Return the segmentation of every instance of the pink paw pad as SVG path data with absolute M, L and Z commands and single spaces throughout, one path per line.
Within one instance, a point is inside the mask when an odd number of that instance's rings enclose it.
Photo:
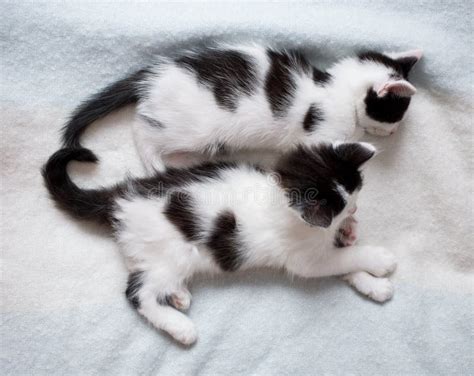
M 336 236 L 335 242 L 336 246 L 341 247 L 351 246 L 356 242 L 357 238 L 356 228 L 357 220 L 352 216 L 345 219 L 341 225 L 340 230 L 339 228 L 338 233 Z

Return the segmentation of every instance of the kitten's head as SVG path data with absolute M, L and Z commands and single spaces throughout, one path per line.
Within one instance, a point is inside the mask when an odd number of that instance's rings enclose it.
M 361 85 L 360 97 L 356 101 L 356 112 L 358 124 L 369 133 L 384 136 L 392 134 L 396 131 L 410 103 L 410 98 L 416 93 L 416 89 L 408 80 L 408 76 L 411 69 L 422 57 L 422 50 L 415 50 L 394 54 L 383 54 L 371 51 L 358 54 L 359 77 Z
M 342 220 L 355 211 L 357 195 L 361 188 L 363 179 L 360 168 L 375 155 L 376 149 L 370 144 L 361 142 L 357 143 L 337 142 L 332 144 L 326 143 L 310 147 L 301 146 L 284 156 L 278 163 L 276 170 L 280 177 L 280 184 L 286 191 L 290 205 L 308 225 L 326 228 L 339 225 Z

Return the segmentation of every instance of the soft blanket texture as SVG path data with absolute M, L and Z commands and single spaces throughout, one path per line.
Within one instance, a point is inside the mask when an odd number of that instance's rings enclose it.
M 11 375 L 105 375 L 157 374 L 164 375 L 376 375 L 467 375 L 473 371 L 473 171 L 472 157 L 473 125 L 473 6 L 471 1 L 353 1 L 321 1 L 314 3 L 48 3 L 1 3 L 1 135 L 1 218 L 2 284 L 1 373 Z M 388 138 L 365 137 L 384 151 L 366 168 L 366 184 L 359 201 L 360 243 L 385 245 L 397 255 L 400 267 L 393 277 L 396 287 L 395 298 L 383 306 L 362 298 L 337 278 L 321 280 L 291 280 L 279 272 L 257 272 L 195 281 L 191 288 L 194 298 L 190 314 L 201 334 L 197 345 L 185 350 L 147 325 L 128 305 L 123 294 L 127 274 L 114 242 L 96 225 L 76 222 L 53 206 L 42 184 L 39 168 L 59 145 L 59 129 L 80 100 L 130 70 L 148 62 L 154 53 L 203 42 L 207 38 L 262 39 L 305 48 L 317 61 L 327 64 L 360 48 L 395 50 L 423 47 L 426 55 L 411 75 L 419 91 L 399 132 Z M 127 173 L 142 174 L 130 137 L 133 107 L 114 114 L 90 129 L 84 142 L 102 157 L 97 167 L 75 165 L 74 176 L 79 183 L 90 186 L 115 182 Z

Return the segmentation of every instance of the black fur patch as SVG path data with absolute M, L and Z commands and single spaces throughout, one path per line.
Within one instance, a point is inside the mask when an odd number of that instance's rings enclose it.
M 202 182 L 206 180 L 219 179 L 221 171 L 237 168 L 237 164 L 233 163 L 220 162 L 218 163 L 207 163 L 195 166 L 188 169 L 174 168 L 169 168 L 163 173 L 156 173 L 154 176 L 130 180 L 126 183 L 119 185 L 125 189 L 131 189 L 137 194 L 145 197 L 150 196 L 162 196 L 167 193 L 170 189 L 176 189 L 194 182 Z
M 324 120 L 322 111 L 314 104 L 311 104 L 304 118 L 303 123 L 303 127 L 305 131 L 310 132 L 314 131 L 316 128 L 317 124 Z
M 67 165 L 72 160 L 86 162 L 96 162 L 98 159 L 89 149 L 61 149 L 52 155 L 42 170 L 42 174 L 47 188 L 51 196 L 59 206 L 70 214 L 79 219 L 94 219 L 100 222 L 110 224 L 114 222 L 113 215 L 115 199 L 119 196 L 121 191 L 120 186 L 116 186 L 106 189 L 81 189 L 72 182 L 67 172 Z
M 140 86 L 146 80 L 148 76 L 153 73 L 147 68 L 138 71 L 106 87 L 102 90 L 88 99 L 76 108 L 67 124 L 63 127 L 63 143 L 65 147 L 71 147 L 80 148 L 79 138 L 87 127 L 95 121 L 126 105 L 137 102 L 140 98 L 142 88 Z
M 284 116 L 292 102 L 296 89 L 296 84 L 292 76 L 292 72 L 301 72 L 309 75 L 313 75 L 313 68 L 301 52 L 295 50 L 283 51 L 285 52 L 268 50 L 267 53 L 270 63 L 270 67 L 265 82 L 265 91 L 272 111 L 275 116 Z
M 340 235 L 339 231 L 338 231 L 335 236 L 333 243 L 334 247 L 338 248 L 342 248 L 345 247 L 345 246 L 341 238 L 341 233 Z
M 140 290 L 143 286 L 143 279 L 146 272 L 140 271 L 130 273 L 128 278 L 127 287 L 125 293 L 127 299 L 132 306 L 132 307 L 136 309 L 140 308 L 141 303 L 138 295 Z M 171 297 L 167 295 L 163 297 L 158 296 L 156 300 L 157 304 L 164 305 L 173 305 L 170 303 Z
M 153 178 L 140 180 L 151 180 L 152 185 L 155 185 L 159 182 L 167 191 L 167 189 L 179 187 L 194 182 L 200 182 L 211 179 L 219 179 L 222 171 L 239 168 L 236 163 L 219 162 L 217 163 L 207 163 L 186 169 L 172 168 L 167 169 L 165 173 L 159 174 Z
M 326 151 L 330 154 L 335 153 L 337 158 L 339 162 L 344 164 L 350 166 L 350 168 L 358 168 L 367 161 L 374 156 L 375 152 L 374 150 L 367 148 L 363 146 L 358 143 L 353 143 L 350 142 L 346 143 L 342 143 L 335 147 L 333 147 L 331 151 Z M 348 179 L 347 174 L 343 174 L 338 180 L 341 182 L 349 193 L 351 193 L 356 189 L 361 187 L 362 180 L 356 179 Z
M 238 239 L 238 225 L 234 214 L 229 211 L 224 211 L 217 216 L 214 222 L 214 226 L 206 243 L 216 262 L 223 271 L 235 271 L 240 267 L 243 261 L 240 250 L 241 246 Z
M 236 111 L 238 98 L 241 94 L 250 95 L 254 92 L 256 80 L 256 74 L 253 61 L 251 57 L 237 51 L 229 50 L 220 50 L 208 49 L 194 55 L 184 56 L 176 60 L 177 64 L 195 73 L 201 83 L 211 88 L 218 104 L 223 108 L 232 111 Z
M 418 59 L 414 57 L 405 57 L 403 58 L 399 58 L 395 60 L 401 65 L 401 66 L 403 73 L 404 78 L 408 78 L 409 73 L 412 68 L 418 61 Z
M 331 79 L 332 77 L 329 73 L 321 71 L 316 68 L 313 67 L 313 80 L 315 84 L 323 85 L 328 83 Z
M 309 223 L 324 227 L 328 227 L 333 218 L 343 210 L 346 204 L 345 200 L 337 188 L 337 184 L 342 185 L 347 192 L 351 193 L 362 186 L 362 176 L 358 169 L 360 165 L 373 156 L 373 152 L 355 143 L 344 143 L 335 148 L 330 144 L 323 144 L 309 148 L 301 146 L 289 153 L 279 161 L 276 170 L 280 177 L 280 183 L 286 191 L 291 206 L 300 212 L 301 216 Z
M 368 51 L 357 54 L 361 61 L 373 61 L 384 65 L 394 70 L 400 75 L 407 79 L 409 72 L 413 66 L 417 62 L 417 58 L 407 58 L 393 59 L 385 55 L 375 51 Z
M 400 121 L 403 117 L 410 104 L 410 97 L 402 97 L 389 93 L 381 97 L 380 98 L 372 88 L 368 90 L 365 100 L 366 112 L 369 117 L 377 121 L 387 123 L 394 123 Z
M 143 277 L 144 273 L 140 271 L 134 272 L 129 274 L 126 291 L 125 292 L 126 297 L 132 306 L 136 309 L 140 308 L 140 302 L 138 294 L 143 285 Z
M 172 192 L 169 197 L 169 201 L 164 213 L 167 218 L 176 226 L 188 241 L 196 241 L 201 239 L 201 228 L 199 218 L 195 213 L 194 203 L 192 197 L 188 194 L 184 192 Z

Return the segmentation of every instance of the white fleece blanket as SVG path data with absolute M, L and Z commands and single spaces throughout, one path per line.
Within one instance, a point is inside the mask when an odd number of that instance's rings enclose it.
M 0 3 L 2 133 L 1 138 L 1 373 L 8 375 L 193 375 L 467 375 L 473 373 L 473 274 L 474 266 L 473 243 L 473 3 L 469 1 L 367 1 L 319 1 L 315 3 L 94 3 Z M 362 47 L 395 50 L 423 47 L 426 55 L 411 75 L 418 90 L 400 132 L 386 139 L 366 137 L 384 151 L 367 167 L 366 184 L 359 201 L 360 243 L 385 245 L 397 255 L 400 266 L 393 279 L 397 289 L 393 300 L 382 306 L 363 298 L 336 278 L 317 280 L 292 280 L 277 272 L 257 272 L 196 281 L 191 287 L 194 298 L 190 314 L 201 334 L 197 345 L 187 350 L 151 328 L 129 307 L 123 294 L 127 274 L 114 242 L 96 225 L 76 222 L 53 206 L 43 186 L 39 168 L 59 145 L 59 129 L 80 100 L 129 71 L 148 62 L 153 53 L 202 42 L 208 37 L 236 39 L 261 39 L 305 48 L 315 60 L 325 65 Z M 96 167 L 75 165 L 75 179 L 87 186 L 116 182 L 128 172 L 142 173 L 129 135 L 133 107 L 116 113 L 91 128 L 84 143 L 98 153 L 102 162 Z

